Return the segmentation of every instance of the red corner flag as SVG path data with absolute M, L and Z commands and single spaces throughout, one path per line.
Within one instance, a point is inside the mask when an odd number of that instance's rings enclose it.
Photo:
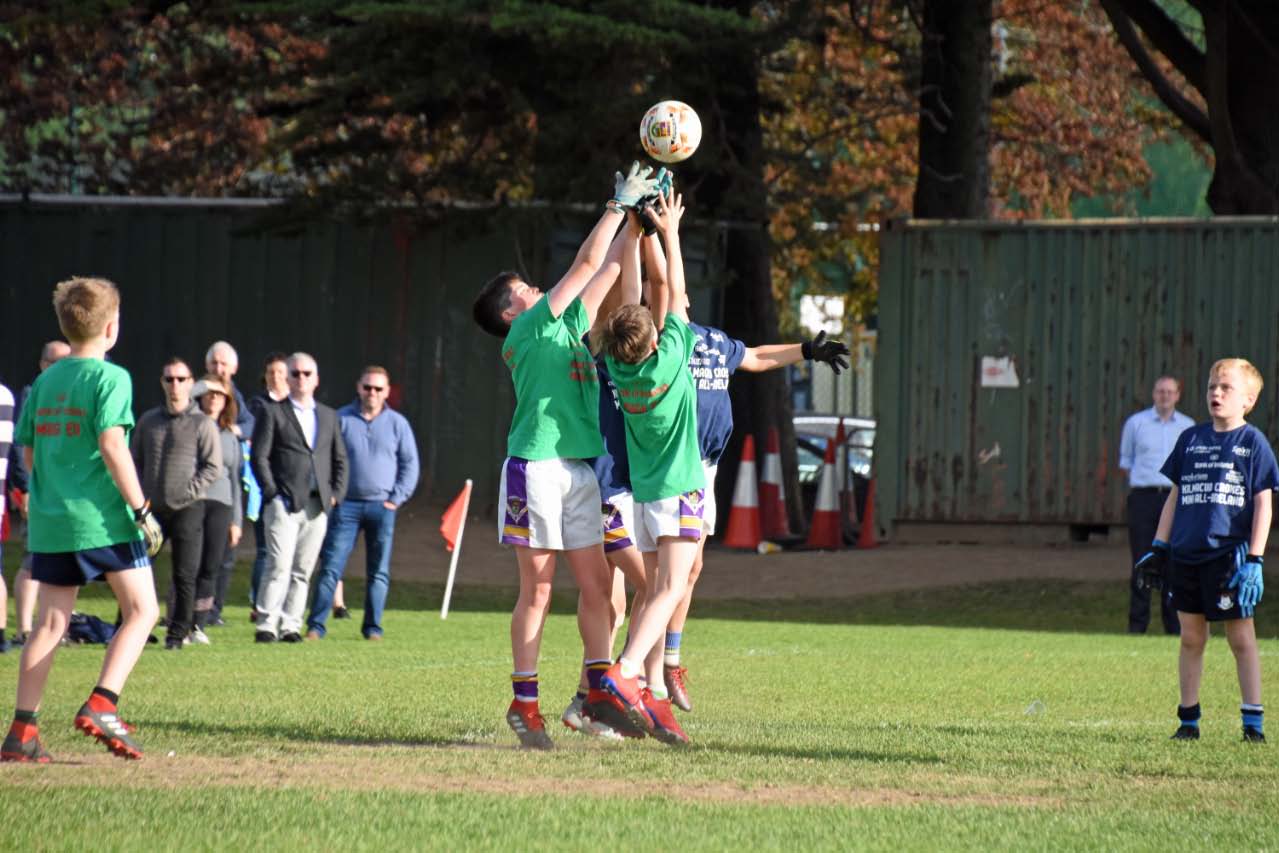
M 467 479 L 463 489 L 444 512 L 440 531 L 445 541 L 446 547 L 452 553 L 441 610 L 441 618 L 446 619 L 448 613 L 466 519 L 472 487 L 472 479 Z
M 472 482 L 468 479 L 463 489 L 447 508 L 443 514 L 440 529 L 448 551 L 453 551 L 461 537 L 465 523 L 468 504 L 472 486 Z

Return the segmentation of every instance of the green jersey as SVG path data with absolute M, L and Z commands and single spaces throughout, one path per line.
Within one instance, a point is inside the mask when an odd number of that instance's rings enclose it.
M 636 501 L 651 502 L 705 488 L 705 478 L 697 436 L 696 391 L 689 363 L 697 339 L 686 322 L 674 314 L 668 314 L 655 352 L 639 364 L 629 364 L 605 357 L 623 412 L 632 491 Z
M 64 357 L 38 376 L 23 407 L 15 438 L 22 445 L 33 449 L 34 468 L 30 478 L 28 546 L 33 553 L 53 553 L 81 551 L 138 540 L 142 536 L 106 467 L 98 445 L 99 434 L 112 427 L 124 427 L 125 437 L 133 426 L 131 378 L 125 369 L 96 358 Z
M 591 459 L 604 453 L 598 418 L 599 382 L 593 358 L 582 339 L 590 329 L 587 314 L 579 298 L 573 300 L 560 317 L 552 316 L 547 297 L 543 298 L 514 319 L 502 348 L 502 358 L 511 372 L 516 398 L 516 406 L 508 437 L 508 456 L 534 460 L 557 458 Z

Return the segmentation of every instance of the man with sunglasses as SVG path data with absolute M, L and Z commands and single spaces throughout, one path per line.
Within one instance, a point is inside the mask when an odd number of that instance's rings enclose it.
M 194 624 L 195 585 L 203 548 L 203 500 L 209 488 L 218 477 L 222 467 L 221 443 L 215 423 L 191 404 L 193 374 L 186 362 L 174 356 L 164 365 L 161 378 L 165 401 L 164 405 L 151 409 L 140 417 L 131 437 L 130 450 L 141 481 L 142 489 L 172 548 L 174 604 L 169 615 L 165 645 L 167 650 L 181 650 Z
M 267 544 L 267 557 L 256 595 L 258 618 L 255 640 L 262 643 L 302 641 L 301 627 L 312 575 L 328 525 L 328 513 L 344 498 L 348 480 L 347 456 L 334 410 L 313 398 L 319 380 L 317 363 L 306 353 L 296 352 L 287 361 L 289 394 L 285 399 L 265 404 L 256 420 L 251 445 L 251 466 L 262 491 L 262 515 Z
M 419 460 L 414 434 L 406 418 L 386 405 L 390 387 L 388 370 L 373 364 L 364 369 L 356 385 L 357 399 L 336 412 L 351 471 L 346 495 L 334 511 L 321 552 L 319 575 L 308 623 L 307 640 L 324 638 L 335 590 L 360 532 L 364 533 L 366 552 L 366 585 L 362 632 L 366 640 L 381 641 L 384 629 L 381 623 L 389 586 L 390 557 L 397 509 L 412 495 L 419 477 Z

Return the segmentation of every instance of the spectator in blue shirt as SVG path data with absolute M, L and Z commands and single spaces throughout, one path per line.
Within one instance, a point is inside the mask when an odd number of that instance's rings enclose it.
M 319 577 L 308 623 L 307 640 L 318 640 L 324 636 L 336 586 L 342 576 L 360 530 L 364 532 L 366 548 L 366 586 L 362 633 L 367 640 L 380 640 L 384 631 L 381 622 L 389 585 L 389 569 L 396 511 L 415 490 L 420 472 L 415 436 L 406 418 L 386 405 L 390 382 L 387 370 L 379 366 L 366 366 L 356 386 L 358 399 L 338 410 L 339 427 L 347 449 L 350 478 L 345 498 L 334 510 L 320 557 Z
M 1194 425 L 1193 419 L 1175 410 L 1182 390 L 1180 382 L 1172 376 L 1161 376 L 1155 382 L 1152 393 L 1154 405 L 1129 417 L 1123 426 L 1119 454 L 1119 466 L 1128 475 L 1130 487 L 1127 503 L 1130 548 L 1133 564 L 1151 548 L 1164 504 L 1173 484 L 1160 471 L 1182 432 Z M 1138 572 L 1133 569 L 1130 579 L 1129 633 L 1145 634 L 1151 615 L 1151 591 L 1149 586 L 1138 582 Z M 1163 627 L 1166 634 L 1177 635 L 1180 631 L 1178 617 L 1171 600 L 1172 586 L 1165 577 L 1160 602 Z

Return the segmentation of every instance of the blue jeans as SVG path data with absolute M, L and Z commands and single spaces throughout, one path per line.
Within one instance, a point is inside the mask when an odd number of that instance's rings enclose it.
M 366 547 L 366 587 L 362 631 L 364 637 L 383 634 L 381 622 L 389 585 L 389 567 L 396 511 L 386 509 L 381 501 L 346 500 L 336 506 L 330 516 L 329 525 L 320 555 L 318 577 L 307 628 L 324 637 L 326 621 L 331 611 L 336 586 L 342 575 L 359 533 L 363 530 Z

